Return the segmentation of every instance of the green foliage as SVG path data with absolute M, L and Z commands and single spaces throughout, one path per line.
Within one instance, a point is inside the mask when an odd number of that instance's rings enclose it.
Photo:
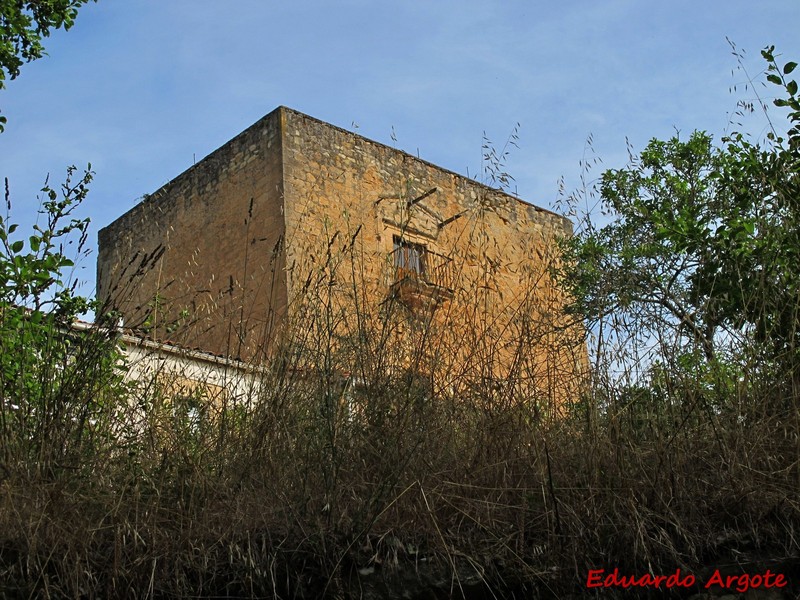
M 7 179 L 5 192 L 6 210 L 5 218 L 0 217 L 0 242 L 3 252 L 0 256 L 0 302 L 11 305 L 23 305 L 38 311 L 49 309 L 62 316 L 73 316 L 87 310 L 89 306 L 86 300 L 74 294 L 74 289 L 65 285 L 64 270 L 74 266 L 74 261 L 64 254 L 65 247 L 74 246 L 74 255 L 85 254 L 89 219 L 75 219 L 72 214 L 85 198 L 93 175 L 91 164 L 78 181 L 74 183 L 75 167 L 69 167 L 65 181 L 58 190 L 46 183 L 42 190 L 43 199 L 39 213 L 44 221 L 44 226 L 38 223 L 33 226 L 33 233 L 26 239 L 12 239 L 19 226 L 9 222 L 11 206 L 9 186 Z M 28 248 L 25 252 L 26 240 Z
M 41 58 L 45 53 L 42 39 L 50 35 L 51 29 L 63 28 L 67 30 L 71 28 L 77 16 L 78 9 L 90 0 L 0 0 L 0 90 L 4 87 L 6 77 L 13 80 L 19 75 L 21 66 L 25 63 Z M 0 132 L 6 119 L 0 116 Z
M 10 193 L 6 182 L 6 216 L 0 219 L 0 382 L 0 459 L 3 463 L 42 467 L 56 461 L 77 460 L 86 447 L 109 440 L 109 411 L 113 408 L 114 388 L 120 381 L 115 341 L 97 328 L 76 328 L 75 322 L 81 313 L 100 307 L 75 292 L 76 281 L 70 279 L 66 271 L 75 265 L 65 252 L 79 257 L 85 254 L 88 219 L 75 219 L 73 213 L 86 196 L 92 176 L 90 168 L 75 182 L 75 167 L 69 167 L 66 181 L 57 190 L 45 184 L 39 220 L 26 240 L 18 238 L 18 226 L 10 222 Z
M 685 141 L 676 136 L 667 141 L 655 140 L 625 169 L 605 171 L 599 186 L 603 207 L 612 220 L 602 228 L 588 227 L 566 243 L 568 263 L 564 279 L 575 300 L 572 311 L 585 316 L 592 325 L 612 313 L 625 313 L 640 324 L 687 351 L 698 347 L 709 362 L 721 351 L 743 342 L 758 345 L 774 357 L 796 350 L 800 341 L 800 194 L 798 179 L 800 164 L 800 111 L 796 82 L 786 79 L 796 66 L 791 62 L 779 68 L 770 47 L 763 54 L 769 65 L 767 80 L 781 87 L 786 96 L 775 101 L 775 105 L 790 107 L 788 140 L 771 131 L 763 143 L 753 142 L 743 133 L 733 133 L 716 144 L 708 134 L 696 131 Z
M 0 0 L 0 89 L 4 86 L 3 82 L 8 75 L 12 80 L 19 75 L 21 64 L 40 58 L 45 54 L 42 39 L 49 36 L 51 29 L 63 28 L 68 31 L 74 23 L 79 8 L 90 0 Z

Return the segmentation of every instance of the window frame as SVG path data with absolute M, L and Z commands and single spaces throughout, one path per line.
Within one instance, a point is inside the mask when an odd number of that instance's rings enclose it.
M 401 235 L 394 234 L 392 238 L 393 248 L 392 252 L 393 258 L 393 264 L 396 274 L 396 279 L 400 280 L 406 277 L 411 277 L 424 280 L 427 274 L 427 262 L 426 258 L 429 251 L 426 245 L 418 242 L 413 242 Z

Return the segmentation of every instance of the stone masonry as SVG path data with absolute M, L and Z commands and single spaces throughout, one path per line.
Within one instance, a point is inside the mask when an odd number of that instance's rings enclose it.
M 582 343 L 563 334 L 575 332 L 560 313 L 565 298 L 551 280 L 550 267 L 558 258 L 556 239 L 571 233 L 571 224 L 563 217 L 392 148 L 281 106 L 170 182 L 99 233 L 98 297 L 122 315 L 126 327 L 191 347 L 253 362 L 266 361 L 303 330 L 315 340 L 310 346 L 319 350 L 321 336 L 342 353 L 352 339 L 374 334 L 381 338 L 380 352 L 393 355 L 386 368 L 420 363 L 419 355 L 452 375 L 482 379 L 517 377 L 549 403 L 560 403 L 582 366 L 585 354 Z

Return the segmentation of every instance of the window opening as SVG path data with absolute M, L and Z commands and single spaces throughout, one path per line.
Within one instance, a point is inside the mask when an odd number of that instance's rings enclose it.
M 398 236 L 393 237 L 394 248 L 393 252 L 394 256 L 394 263 L 397 273 L 397 279 L 401 279 L 405 277 L 423 278 L 426 272 L 426 248 L 423 244 L 411 243 Z

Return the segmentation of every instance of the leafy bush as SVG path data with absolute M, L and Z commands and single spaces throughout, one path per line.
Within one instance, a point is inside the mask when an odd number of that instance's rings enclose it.
M 99 444 L 108 442 L 110 405 L 115 402 L 114 385 L 119 382 L 116 366 L 118 358 L 113 340 L 97 328 L 77 328 L 76 319 L 87 311 L 98 308 L 94 302 L 76 293 L 77 281 L 68 279 L 67 271 L 75 264 L 66 254 L 68 248 L 74 248 L 73 255 L 80 257 L 85 254 L 88 219 L 75 219 L 73 214 L 87 194 L 92 172 L 88 169 L 75 181 L 76 168 L 71 167 L 63 184 L 57 189 L 45 184 L 40 212 L 42 224 L 36 223 L 28 239 L 18 239 L 18 226 L 10 222 L 11 200 L 6 181 L 6 217 L 0 219 L 0 343 L 0 451 L 5 468 L 42 471 L 67 465 L 72 468 Z

